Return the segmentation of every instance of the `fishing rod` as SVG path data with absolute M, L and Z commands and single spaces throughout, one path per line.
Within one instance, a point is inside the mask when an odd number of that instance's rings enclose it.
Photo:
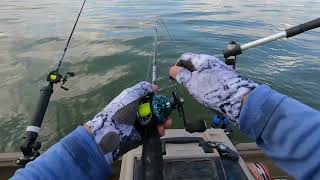
M 153 115 L 156 111 L 162 110 L 160 108 L 156 110 L 156 101 L 157 97 L 156 92 L 150 96 L 145 97 L 143 101 L 143 105 L 147 103 L 147 107 L 154 108 L 149 112 L 148 123 L 143 129 L 142 136 L 143 136 L 142 155 L 142 167 L 144 167 L 143 179 L 146 180 L 150 179 L 161 180 L 163 179 L 163 159 L 161 151 L 161 144 L 160 137 L 159 133 L 157 129 L 157 123 L 162 123 L 158 121 L 164 121 L 166 117 L 157 117 Z M 157 85 L 157 36 L 158 30 L 156 26 L 154 28 L 155 35 L 154 33 L 153 57 L 152 68 L 152 79 L 151 81 L 153 85 Z M 142 123 L 146 125 L 146 122 Z
M 157 127 L 158 124 L 162 124 L 169 116 L 173 110 L 177 110 L 180 117 L 183 121 L 186 131 L 191 133 L 196 132 L 204 132 L 207 128 L 205 121 L 186 122 L 183 105 L 183 100 L 180 96 L 176 87 L 174 83 L 173 86 L 172 97 L 168 97 L 156 94 L 156 92 L 145 97 L 141 101 L 138 108 L 138 114 L 141 126 L 139 126 L 141 136 L 143 140 L 142 147 L 142 166 L 144 170 L 142 174 L 142 179 L 147 180 L 151 179 L 156 180 L 163 180 L 163 143 L 160 139 L 160 136 Z M 157 43 L 158 29 L 156 25 L 154 28 L 155 33 L 154 38 L 153 54 L 152 71 L 152 84 L 157 86 Z
M 228 46 L 227 47 L 223 52 L 226 64 L 231 66 L 235 69 L 236 60 L 236 56 L 242 54 L 243 51 L 268 43 L 272 42 L 279 39 L 285 38 L 289 38 L 305 32 L 316 28 L 320 27 L 320 18 L 318 18 L 311 21 L 295 26 L 278 33 L 247 43 L 242 45 L 238 44 L 234 41 L 229 42 Z
M 53 93 L 53 88 L 54 84 L 61 83 L 61 88 L 66 91 L 69 89 L 63 85 L 68 81 L 68 77 L 73 77 L 75 74 L 72 72 L 67 72 L 64 76 L 59 72 L 61 65 L 63 61 L 73 35 L 75 29 L 85 4 L 87 0 L 84 0 L 73 27 L 63 50 L 62 56 L 60 58 L 58 62 L 55 70 L 50 72 L 47 76 L 48 85 L 41 88 L 40 91 L 40 97 L 33 116 L 26 129 L 26 135 L 25 139 L 23 143 L 20 147 L 22 153 L 19 159 L 15 160 L 17 164 L 25 166 L 28 162 L 32 161 L 37 158 L 40 154 L 38 150 L 41 148 L 41 142 L 36 141 L 41 128 L 41 125 L 49 103 L 51 96 Z
M 163 96 L 157 95 L 156 92 L 147 96 L 142 99 L 139 106 L 138 111 L 141 127 L 140 133 L 142 137 L 143 141 L 142 146 L 142 155 L 141 159 L 143 168 L 142 179 L 145 180 L 153 179 L 156 180 L 163 180 L 163 169 L 162 144 L 157 127 L 158 124 L 164 123 L 169 116 L 173 109 L 182 109 L 182 103 L 181 99 L 176 96 L 170 98 Z M 158 28 L 156 25 L 154 28 L 153 61 L 152 62 L 152 78 L 151 82 L 153 85 L 157 85 L 157 44 Z
M 223 55 L 225 59 L 225 63 L 231 67 L 231 68 L 235 69 L 236 61 L 236 57 L 246 50 L 265 44 L 284 38 L 289 38 L 305 32 L 316 28 L 320 27 L 320 18 L 318 18 L 308 22 L 295 26 L 280 32 L 260 39 L 241 45 L 237 43 L 234 41 L 229 42 L 227 46 L 223 51 Z M 212 127 L 225 129 L 226 133 L 226 134 L 231 135 L 232 129 L 233 128 L 228 127 L 229 121 L 227 117 L 223 114 L 221 113 L 217 113 L 217 114 L 213 119 L 212 123 Z

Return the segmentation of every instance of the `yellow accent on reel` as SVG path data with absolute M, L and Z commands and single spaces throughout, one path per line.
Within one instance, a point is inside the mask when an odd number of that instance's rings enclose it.
M 50 79 L 51 81 L 55 81 L 56 80 L 58 76 L 55 74 L 50 74 Z
M 151 114 L 151 106 L 150 102 L 146 102 L 148 103 L 144 103 L 140 105 L 139 104 L 138 111 L 138 116 L 141 117 L 145 117 Z

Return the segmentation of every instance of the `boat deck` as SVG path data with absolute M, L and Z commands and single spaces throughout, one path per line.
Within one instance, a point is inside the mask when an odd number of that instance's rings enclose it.
M 275 165 L 272 160 L 262 153 L 255 143 L 240 143 L 235 145 L 236 148 L 245 162 L 261 162 L 265 163 L 271 172 L 273 178 L 276 179 L 291 179 L 282 171 L 277 167 Z M 17 169 L 21 167 L 14 163 L 14 161 L 19 158 L 20 154 L 21 153 L 16 152 L 12 153 L 0 153 L 0 179 L 7 179 L 12 176 Z M 111 179 L 118 179 L 121 167 L 121 160 L 118 160 L 120 161 L 114 163 L 113 171 L 113 175 Z

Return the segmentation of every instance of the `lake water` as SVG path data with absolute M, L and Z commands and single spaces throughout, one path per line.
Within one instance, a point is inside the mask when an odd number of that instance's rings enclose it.
M 164 20 L 171 35 L 171 40 L 163 28 L 159 30 L 159 84 L 160 88 L 168 86 L 167 70 L 183 52 L 191 52 L 212 54 L 222 58 L 221 52 L 232 39 L 241 44 L 269 35 L 290 27 L 319 17 L 320 1 L 282 0 L 257 1 L 251 0 L 238 1 L 234 0 L 226 1 L 189 0 L 179 1 L 148 1 L 150 0 L 124 1 L 88 0 L 62 66 L 62 72 L 72 71 L 77 75 L 65 84 L 71 89 L 67 92 L 56 86 L 42 127 L 40 139 L 46 149 L 76 127 L 87 121 L 123 89 L 141 80 L 145 80 L 148 62 L 152 47 L 153 37 L 152 23 L 159 17 Z M 0 7 L 0 152 L 17 151 L 22 141 L 23 133 L 35 107 L 40 87 L 46 84 L 45 80 L 48 72 L 53 69 L 61 54 L 65 42 L 70 32 L 81 4 L 82 0 L 18 0 L 1 0 Z M 237 71 L 242 75 L 261 83 L 267 84 L 280 92 L 303 102 L 318 110 L 320 109 L 320 30 L 316 29 L 288 40 L 280 40 L 264 46 L 246 51 L 238 60 Z M 191 120 L 205 119 L 210 120 L 214 113 L 203 108 L 183 92 L 186 102 L 185 106 L 187 118 Z M 182 121 L 174 115 L 174 127 L 182 127 Z M 170 89 L 163 89 L 162 94 L 170 94 Z

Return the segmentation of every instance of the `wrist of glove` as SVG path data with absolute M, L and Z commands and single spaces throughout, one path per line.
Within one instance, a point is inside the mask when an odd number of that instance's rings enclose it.
M 250 80 L 245 79 L 241 77 L 232 69 L 223 62 L 217 58 L 209 55 L 189 53 L 184 53 L 178 60 L 175 66 L 170 69 L 170 76 L 176 79 L 178 83 L 179 83 L 186 87 L 191 95 L 200 103 L 206 107 L 218 111 L 227 115 L 232 120 L 237 123 L 240 113 L 242 103 L 241 102 L 243 97 L 256 87 L 259 85 Z
M 114 99 L 100 112 L 91 120 L 84 124 L 89 127 L 102 153 L 104 154 L 107 161 L 108 162 L 118 159 L 122 155 L 128 151 L 139 146 L 141 143 L 141 137 L 139 133 L 134 126 L 134 124 L 137 118 L 137 111 L 139 103 L 141 98 L 153 92 L 153 88 L 151 84 L 147 82 L 140 82 L 134 86 L 124 90 Z
M 124 90 L 114 99 L 100 112 L 91 120 L 87 122 L 84 126 L 88 132 L 92 134 L 99 148 L 104 155 L 106 160 L 108 164 L 112 164 L 113 161 L 118 159 L 122 155 L 132 149 L 136 148 L 142 143 L 142 139 L 141 135 L 138 130 L 141 126 L 137 127 L 135 126 L 139 119 L 137 113 L 139 104 L 142 98 L 148 94 L 153 93 L 157 91 L 158 87 L 147 82 L 140 82 L 133 86 Z M 165 129 L 171 127 L 172 121 L 169 117 L 164 123 L 157 126 L 158 132 L 160 136 L 163 136 L 165 132 Z

